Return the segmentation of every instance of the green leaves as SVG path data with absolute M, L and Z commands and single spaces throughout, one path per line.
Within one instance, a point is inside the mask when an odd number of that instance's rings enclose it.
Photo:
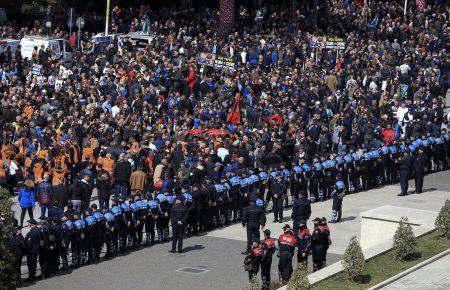
M 441 232 L 444 237 L 449 238 L 450 238 L 450 230 L 449 232 L 450 224 L 450 199 L 447 199 L 445 203 L 442 207 L 435 221 L 435 225 L 437 230 Z
M 365 261 L 363 253 L 356 236 L 353 236 L 351 239 L 343 257 L 342 264 L 346 273 L 347 273 L 349 278 L 353 280 L 354 279 L 361 275 L 364 268 Z
M 294 271 L 287 285 L 287 289 L 290 290 L 300 290 L 309 289 L 310 287 L 309 281 L 308 279 L 307 264 L 305 263 L 300 263 Z
M 407 223 L 408 219 L 407 217 L 401 217 L 399 225 L 395 233 L 393 241 L 393 248 L 396 260 L 407 260 L 414 253 L 417 242 L 412 229 L 411 225 Z

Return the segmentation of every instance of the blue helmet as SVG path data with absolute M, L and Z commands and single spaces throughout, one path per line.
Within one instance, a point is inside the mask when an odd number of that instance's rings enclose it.
M 411 143 L 415 148 L 416 146 L 416 148 L 420 146 L 419 142 L 417 141 L 419 140 L 415 140 Z
M 400 150 L 401 152 L 405 152 L 407 148 L 406 147 L 403 143 L 401 146 L 400 144 Z
M 147 204 L 148 203 L 143 200 L 140 200 L 136 202 L 140 210 L 143 210 L 148 208 Z
M 435 138 L 431 136 L 426 139 L 431 143 L 434 143 L 435 142 Z
M 279 172 L 280 171 L 273 171 L 269 173 L 271 174 L 270 175 L 272 179 L 275 179 Z
M 104 218 L 107 220 L 105 221 L 112 222 L 114 221 L 114 215 L 112 213 L 108 212 L 106 214 L 105 212 Z
M 311 168 L 309 164 L 305 163 L 302 165 L 302 167 L 304 171 L 309 171 Z
M 282 171 L 285 177 L 289 177 L 290 175 L 290 174 L 289 170 L 285 169 L 282 170 Z
M 147 204 L 150 209 L 154 209 L 158 207 L 158 203 L 157 202 L 153 200 L 149 200 L 148 202 L 147 200 Z
M 415 147 L 419 147 L 423 145 L 423 140 L 421 139 L 417 139 L 414 141 L 417 141 L 418 146 Z
M 249 178 L 251 179 L 253 183 L 255 183 L 259 182 L 259 178 L 256 174 L 252 174 Z
M 319 163 L 315 163 L 314 166 L 315 169 L 318 170 L 322 170 L 322 165 Z
M 103 220 L 104 216 L 103 215 L 100 211 L 97 211 L 93 213 L 93 215 L 96 220 L 97 221 L 99 222 Z
M 381 149 L 381 152 L 384 154 L 388 154 L 389 152 L 389 148 L 387 146 L 383 146 Z
M 114 205 L 111 209 L 111 213 L 115 216 L 118 216 L 122 214 L 121 209 L 117 204 L 115 207 Z
M 324 169 L 326 169 L 330 167 L 331 167 L 329 163 L 329 160 L 327 160 L 321 163 L 321 167 Z
M 359 155 L 355 152 L 356 153 L 352 153 L 351 157 L 356 161 L 360 160 L 360 155 Z
M 336 182 L 336 186 L 338 189 L 342 189 L 346 187 L 345 186 L 344 182 L 339 180 L 339 181 Z
M 328 161 L 328 166 L 331 168 L 336 166 L 336 161 L 332 159 L 331 159 L 329 160 Z
M 193 200 L 192 195 L 186 192 L 184 193 L 183 194 L 183 195 L 185 199 L 186 202 L 192 202 Z
M 120 206 L 124 211 L 125 212 L 130 212 L 131 210 L 130 206 L 128 204 L 124 203 L 123 202 Z
M 256 205 L 259 206 L 263 206 L 264 204 L 263 200 L 259 199 L 256 200 Z
M 344 158 L 340 156 L 337 156 L 336 159 L 336 161 L 338 164 L 342 164 L 344 162 Z
M 354 160 L 353 159 L 350 155 L 346 155 L 345 154 L 344 159 L 346 163 L 350 163 Z
M 447 133 L 443 135 L 443 136 L 446 141 L 450 140 L 450 134 Z
M 137 203 L 135 202 L 130 204 L 130 208 L 133 212 L 137 212 L 139 209 L 139 207 Z
M 302 168 L 299 166 L 294 166 L 293 169 L 294 173 L 296 173 L 297 174 L 302 172 Z
M 260 172 L 259 175 L 260 180 L 267 180 L 268 178 L 268 174 L 265 172 Z
M 374 150 L 370 152 L 370 153 L 373 159 L 374 158 L 379 158 L 379 150 Z
M 426 140 L 422 140 L 422 144 L 424 147 L 428 147 L 430 142 L 429 141 L 425 139 Z
M 170 195 L 166 196 L 166 197 L 169 204 L 173 204 L 173 203 L 175 199 L 176 198 L 172 195 Z
M 96 221 L 95 217 L 91 215 L 91 216 L 86 217 L 86 219 L 85 219 L 88 226 L 92 226 L 95 225 Z
M 68 230 L 72 230 L 74 226 L 73 222 L 71 220 L 67 220 L 64 224 L 64 229 Z
M 410 144 L 408 147 L 411 152 L 414 152 L 416 148 L 413 144 Z
M 397 153 L 397 149 L 396 146 L 393 145 L 389 147 L 389 150 L 391 154 L 396 153 Z
M 438 137 L 440 138 L 435 138 L 436 145 L 437 144 L 442 144 L 443 141 L 442 138 Z
M 79 229 L 84 229 L 86 225 L 85 221 L 83 219 L 80 219 L 76 220 L 74 224 L 76 229 L 81 230 Z
M 159 203 L 163 202 L 167 200 L 167 198 L 163 193 L 162 195 L 161 193 L 157 195 L 156 198 L 157 199 Z
M 247 178 L 243 178 L 239 180 L 239 183 L 240 187 L 244 187 L 247 186 L 248 182 L 247 183 Z
M 234 176 L 230 178 L 230 182 L 232 186 L 235 186 L 240 184 L 240 180 L 239 177 L 235 176 Z
M 230 184 L 227 182 L 226 181 L 223 185 L 225 189 L 226 190 L 230 190 L 231 188 Z
M 364 159 L 369 160 L 371 159 L 371 154 L 367 153 L 364 153 L 363 156 Z

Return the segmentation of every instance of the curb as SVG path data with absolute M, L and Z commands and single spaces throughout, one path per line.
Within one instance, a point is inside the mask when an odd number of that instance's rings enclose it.
M 415 271 L 444 257 L 449 254 L 450 254 L 450 249 L 448 249 L 444 251 L 420 263 L 396 275 L 368 289 L 369 290 L 377 290 L 382 288 L 402 278 Z

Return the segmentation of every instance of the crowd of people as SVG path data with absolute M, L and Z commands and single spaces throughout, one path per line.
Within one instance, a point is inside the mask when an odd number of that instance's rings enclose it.
M 242 6 L 236 16 L 236 25 L 224 35 L 217 32 L 218 14 L 211 9 L 151 11 L 145 8 L 113 11 L 113 25 L 119 23 L 118 33 L 143 30 L 156 35 L 151 43 L 141 50 L 130 40 L 110 43 L 105 50 L 88 50 L 75 53 L 73 66 L 68 67 L 49 50 L 37 48 L 32 59 L 23 59 L 19 47 L 13 52 L 8 46 L 0 53 L 1 147 L 0 185 L 8 189 L 13 197 L 18 190 L 21 213 L 18 235 L 28 210 L 31 230 L 25 237 L 32 281 L 38 256 L 44 277 L 58 270 L 61 256 L 63 268 L 68 268 L 67 251 L 72 250 L 72 267 L 97 260 L 105 243 L 108 257 L 142 244 L 144 228 L 148 246 L 157 238 L 162 243 L 169 237 L 169 223 L 172 218 L 172 231 L 181 241 L 177 248 L 182 251 L 182 237 L 236 222 L 243 222 L 249 233 L 247 253 L 251 253 L 251 243 L 259 241 L 259 230 L 249 229 L 245 208 L 253 201 L 263 208 L 272 208 L 275 221 L 283 223 L 283 207 L 294 205 L 301 198 L 316 202 L 333 197 L 332 222 L 338 222 L 342 218 L 342 195 L 402 181 L 402 195 L 407 194 L 407 181 L 414 167 L 417 193 L 424 174 L 448 169 L 450 160 L 449 116 L 444 112 L 445 96 L 450 81 L 448 51 L 449 37 L 448 14 L 441 1 L 427 1 L 424 7 L 409 3 L 414 12 L 403 16 L 403 1 L 371 1 L 368 5 L 359 6 L 359 1 L 326 1 L 315 14 L 302 5 L 290 12 L 279 5 L 271 5 L 256 14 Z M 0 37 L 20 38 L 27 34 L 41 34 L 43 29 L 2 26 Z M 342 37 L 346 47 L 338 51 L 317 44 L 316 39 Z M 41 225 L 37 227 L 32 215 L 35 201 L 39 203 Z M 52 34 L 70 38 L 64 29 L 56 28 Z M 34 74 L 33 64 L 42 64 L 42 73 Z M 299 218 L 292 231 L 296 236 L 303 218 Z M 92 203 L 95 188 L 99 206 Z M 216 65 L 225 59 L 228 67 Z M 171 213 L 176 204 L 181 209 Z

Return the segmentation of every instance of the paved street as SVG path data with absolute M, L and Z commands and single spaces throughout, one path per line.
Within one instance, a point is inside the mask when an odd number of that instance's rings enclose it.
M 415 289 L 418 290 L 439 290 L 450 289 L 450 255 L 448 255 L 432 263 L 409 274 L 384 288 L 382 289 L 391 290 Z
M 244 256 L 240 254 L 245 246 L 245 232 L 241 225 L 238 224 L 214 231 L 205 236 L 194 237 L 185 240 L 186 253 L 181 255 L 170 255 L 166 252 L 170 249 L 170 244 L 156 245 L 150 248 L 141 249 L 120 257 L 107 261 L 102 260 L 99 264 L 87 266 L 43 281 L 38 281 L 31 285 L 23 285 L 32 289 L 84 289 L 89 288 L 108 289 L 241 289 L 247 282 L 247 276 L 242 267 L 242 263 Z M 349 239 L 354 235 L 360 236 L 360 223 L 359 212 L 385 205 L 391 205 L 436 211 L 440 209 L 445 199 L 449 197 L 450 185 L 448 172 L 442 172 L 425 177 L 425 193 L 418 195 L 411 195 L 402 198 L 395 195 L 399 192 L 399 185 L 385 187 L 352 195 L 346 196 L 344 200 L 343 211 L 343 223 L 330 225 L 333 243 L 329 249 L 328 264 L 338 261 L 345 250 Z M 319 203 L 313 204 L 313 217 L 317 216 L 330 218 L 331 200 Z M 273 236 L 278 236 L 281 232 L 281 224 L 272 224 L 272 214 L 269 214 L 267 227 L 273 232 Z M 272 280 L 278 277 L 276 268 L 278 261 L 275 256 L 272 267 Z M 23 268 L 23 277 L 27 277 L 26 264 L 24 259 Z M 290 210 L 285 212 L 285 221 L 289 222 Z M 34 216 L 38 217 L 38 208 L 36 207 Z M 183 272 L 182 268 L 193 268 Z M 412 181 L 410 190 L 414 189 Z M 17 204 L 13 207 L 17 210 Z M 17 218 L 20 213 L 16 212 Z

